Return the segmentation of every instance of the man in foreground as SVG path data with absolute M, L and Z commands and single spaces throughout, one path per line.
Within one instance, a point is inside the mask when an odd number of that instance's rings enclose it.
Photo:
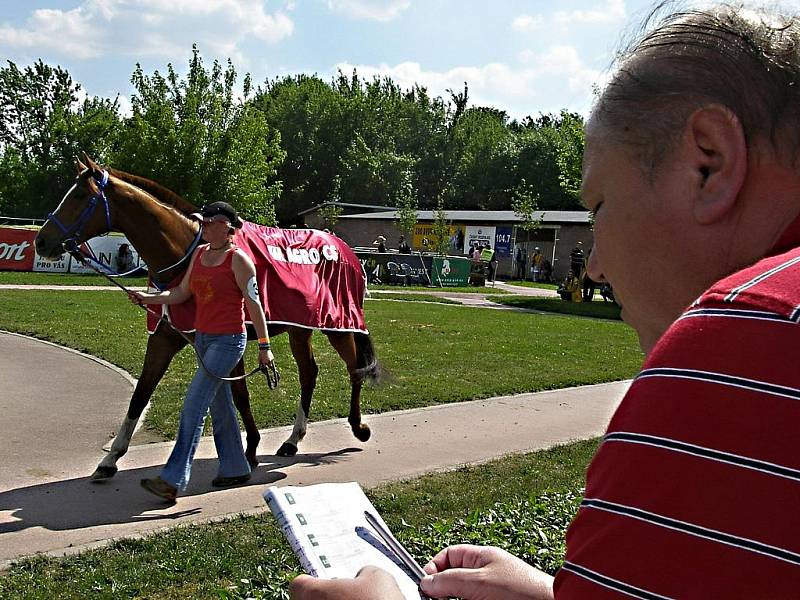
M 609 425 L 608 432 L 588 470 L 585 498 L 568 532 L 566 561 L 554 580 L 499 549 L 457 545 L 441 551 L 427 566 L 421 589 L 430 596 L 488 600 L 527 598 L 796 598 L 800 587 L 800 455 L 796 432 L 800 423 L 800 372 L 796 356 L 800 337 L 800 20 L 735 8 L 719 7 L 667 16 L 634 43 L 598 101 L 587 124 L 582 199 L 595 216 L 595 241 L 587 269 L 593 280 L 612 283 L 624 320 L 636 330 L 647 360 Z M 354 580 L 326 582 L 300 577 L 292 585 L 293 599 L 396 598 L 384 574 L 370 568 Z

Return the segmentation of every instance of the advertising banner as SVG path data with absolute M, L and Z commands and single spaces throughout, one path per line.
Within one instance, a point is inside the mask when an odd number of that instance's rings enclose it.
M 485 244 L 492 248 L 495 248 L 496 227 L 492 226 L 467 226 L 465 229 L 465 248 L 464 253 L 469 254 L 474 245 L 483 245 Z
M 506 257 L 511 256 L 512 228 L 510 227 L 496 227 L 495 242 L 494 248 L 498 256 Z
M 93 257 L 105 267 L 110 269 L 113 272 L 121 272 L 116 260 L 121 244 L 128 244 L 133 257 L 133 266 L 143 266 L 135 250 L 124 236 L 109 235 L 93 238 L 81 245 L 82 251 L 86 254 Z M 95 273 L 92 269 L 72 259 L 69 270 L 73 273 Z
M 72 259 L 68 254 L 62 254 L 57 260 L 51 260 L 45 259 L 36 253 L 35 260 L 33 267 L 33 271 L 40 272 L 47 272 L 64 273 L 68 272 Z
M 31 271 L 35 260 L 34 240 L 37 232 L 34 230 L 19 228 L 7 227 L 0 227 L 0 270 Z
M 463 257 L 446 256 L 448 257 L 433 257 L 432 264 L 431 275 L 434 285 L 440 285 L 444 287 L 460 287 L 468 285 L 471 265 L 471 260 Z
M 356 252 L 367 275 L 368 283 L 378 283 L 394 285 L 416 285 L 442 287 L 458 287 L 468 285 L 471 261 L 467 257 L 453 256 L 438 256 L 414 254 L 410 255 L 395 253 Z
M 437 240 L 437 236 L 434 232 L 435 224 L 429 223 L 422 224 L 418 223 L 414 228 L 412 243 L 413 249 L 427 252 L 434 251 L 438 251 Z M 463 252 L 464 238 L 464 227 L 456 225 L 449 225 L 448 230 L 449 243 L 447 251 L 460 254 Z

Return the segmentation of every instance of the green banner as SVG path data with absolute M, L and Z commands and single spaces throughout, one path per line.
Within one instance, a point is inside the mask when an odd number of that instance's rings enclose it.
M 470 272 L 471 261 L 467 258 L 448 256 L 443 257 L 433 257 L 432 267 L 430 275 L 432 282 L 434 286 L 440 285 L 446 287 L 460 287 L 468 285 Z

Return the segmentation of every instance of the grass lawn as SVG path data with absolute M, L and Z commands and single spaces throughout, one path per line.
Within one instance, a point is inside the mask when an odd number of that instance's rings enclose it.
M 487 300 L 506 305 L 522 308 L 573 315 L 606 319 L 620 320 L 620 308 L 617 304 L 602 301 L 584 302 L 577 303 L 564 301 L 559 298 L 546 298 L 526 296 L 511 295 L 509 296 L 488 296 Z
M 104 277 L 94 274 L 58 273 L 0 271 L 0 284 L 27 285 L 104 286 L 113 285 Z M 143 287 L 147 285 L 147 277 L 126 277 L 118 279 L 125 287 Z
M 261 515 L 235 518 L 218 523 L 182 527 L 136 540 L 120 540 L 107 547 L 60 559 L 37 557 L 21 561 L 0 577 L 0 598 L 48 599 L 117 598 L 267 599 L 287 598 L 288 581 L 301 569 L 270 513 Z M 499 545 L 551 574 L 562 562 L 564 532 L 578 505 L 585 468 L 597 446 L 590 440 L 527 455 L 511 456 L 478 467 L 469 467 L 384 486 L 367 492 L 397 537 L 422 564 L 444 545 L 461 541 Z
M 389 292 L 376 294 L 366 299 L 369 300 L 396 300 L 416 302 L 431 302 L 443 304 L 452 304 L 459 305 L 459 302 L 442 297 L 423 293 L 407 294 L 400 292 L 395 293 Z
M 365 307 L 367 322 L 379 357 L 394 378 L 386 386 L 365 388 L 361 401 L 365 414 L 518 393 L 619 380 L 634 376 L 643 360 L 634 333 L 620 322 L 566 318 L 562 316 L 501 311 L 408 302 L 368 302 Z M 99 356 L 138 376 L 145 351 L 144 311 L 130 303 L 122 292 L 113 291 L 0 290 L 0 329 L 31 335 Z M 273 349 L 283 377 L 280 387 L 271 393 L 259 377 L 250 386 L 254 415 L 259 428 L 293 423 L 299 387 L 286 336 L 276 336 Z M 315 357 L 321 369 L 311 413 L 312 421 L 347 416 L 350 386 L 344 365 L 322 334 L 315 333 Z M 174 438 L 183 396 L 196 364 L 191 349 L 185 348 L 174 360 L 156 392 L 145 422 L 149 428 L 168 439 Z M 249 344 L 246 359 L 248 365 L 255 364 L 255 344 Z M 127 397 L 114 399 L 123 413 L 129 401 Z
M 379 290 L 394 291 L 398 292 L 403 291 L 447 292 L 452 293 L 474 293 L 478 294 L 493 293 L 508 293 L 503 290 L 495 290 L 490 287 L 462 286 L 464 287 L 412 286 L 414 285 L 405 286 L 381 284 L 369 284 L 368 288 L 371 290 Z
M 503 282 L 508 285 L 512 285 L 522 287 L 535 288 L 555 290 L 558 288 L 558 284 L 552 283 L 545 283 L 528 281 L 516 280 L 508 280 Z

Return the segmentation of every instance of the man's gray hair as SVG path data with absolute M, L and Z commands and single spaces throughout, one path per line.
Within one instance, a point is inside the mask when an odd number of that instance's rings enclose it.
M 663 2 L 652 11 L 633 40 L 619 55 L 616 61 L 617 68 L 593 109 L 593 118 L 618 141 L 635 146 L 649 166 L 656 166 L 681 133 L 687 117 L 698 107 L 711 103 L 723 104 L 736 114 L 742 124 L 748 145 L 759 137 L 770 141 L 773 146 L 792 152 L 787 158 L 795 161 L 800 143 L 800 21 L 797 16 L 732 4 L 718 4 L 709 8 L 683 9 L 674 2 Z

